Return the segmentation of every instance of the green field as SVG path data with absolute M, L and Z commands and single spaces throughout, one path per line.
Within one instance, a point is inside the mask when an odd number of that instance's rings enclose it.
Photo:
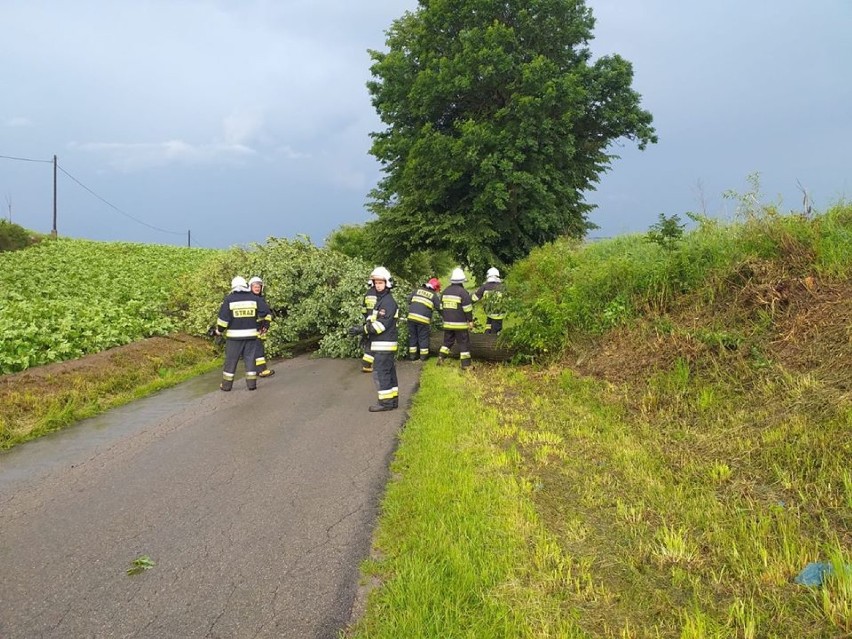
M 150 336 L 166 335 L 176 330 L 178 321 L 168 303 L 180 276 L 195 270 L 216 251 L 156 245 L 99 242 L 73 239 L 46 240 L 24 250 L 0 253 L 0 323 L 3 327 L 3 337 L 0 346 L 0 374 L 15 372 L 43 364 L 71 359 Z

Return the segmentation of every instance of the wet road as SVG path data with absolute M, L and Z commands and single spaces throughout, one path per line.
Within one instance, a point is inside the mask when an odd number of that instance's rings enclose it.
M 360 562 L 369 555 L 370 536 L 405 410 L 371 414 L 365 408 L 376 400 L 370 376 L 358 373 L 359 361 L 299 358 L 275 364 L 276 376 L 260 381 L 258 391 L 250 394 L 239 377 L 231 394 L 218 391 L 219 373 L 204 376 L 53 435 L 0 454 L 0 637 L 7 639 L 43 637 L 228 637 L 331 638 L 349 622 L 358 586 Z M 418 379 L 419 363 L 399 363 L 401 406 L 408 404 Z M 156 565 L 133 577 L 125 573 L 134 558 L 148 556 Z

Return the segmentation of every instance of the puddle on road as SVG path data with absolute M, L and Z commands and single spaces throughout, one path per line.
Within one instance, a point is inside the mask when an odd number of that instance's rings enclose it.
M 191 379 L 178 385 L 94 417 L 86 419 L 64 429 L 18 446 L 7 451 L 0 451 L 0 489 L 6 483 L 35 477 L 59 465 L 75 464 L 78 460 L 88 457 L 89 453 L 126 435 L 143 429 L 147 425 L 181 409 L 207 394 L 218 391 L 218 385 L 221 379 L 221 371 L 217 370 Z

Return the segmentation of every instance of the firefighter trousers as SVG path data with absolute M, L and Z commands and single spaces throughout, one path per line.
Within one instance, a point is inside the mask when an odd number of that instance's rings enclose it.
M 386 406 L 398 406 L 398 382 L 395 364 L 396 356 L 395 352 L 376 351 L 372 353 L 374 358 L 373 365 L 373 380 L 377 390 L 379 404 Z
M 462 368 L 467 368 L 471 364 L 470 341 L 469 330 L 444 330 L 444 331 L 443 343 L 439 353 L 439 360 L 450 356 L 454 344 L 458 341 L 460 359 Z
M 486 328 L 485 333 L 490 334 L 498 334 L 501 332 L 503 325 L 503 320 L 501 317 L 500 319 L 488 317 L 486 319 Z
M 422 360 L 427 360 L 429 353 L 429 343 L 430 325 L 409 320 L 407 323 L 409 336 L 408 340 L 409 345 L 408 352 L 409 359 L 417 359 L 418 357 Z
M 257 385 L 257 374 L 255 362 L 257 339 L 227 339 L 225 346 L 225 358 L 223 372 L 222 390 L 231 390 L 239 360 L 243 359 L 246 371 L 246 385 L 249 390 L 255 390 Z
M 374 356 L 371 350 L 370 344 L 368 339 L 365 336 L 361 341 L 361 346 L 363 354 L 362 357 L 362 371 L 368 373 L 373 371 Z
M 265 355 L 265 336 L 258 338 L 255 344 L 255 370 L 258 374 L 264 371 L 267 367 L 267 363 Z

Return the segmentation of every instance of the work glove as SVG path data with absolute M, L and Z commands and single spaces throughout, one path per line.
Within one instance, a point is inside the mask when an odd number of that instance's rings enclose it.
M 348 334 L 351 336 L 357 336 L 363 334 L 363 328 L 360 326 L 353 326 L 348 329 Z

